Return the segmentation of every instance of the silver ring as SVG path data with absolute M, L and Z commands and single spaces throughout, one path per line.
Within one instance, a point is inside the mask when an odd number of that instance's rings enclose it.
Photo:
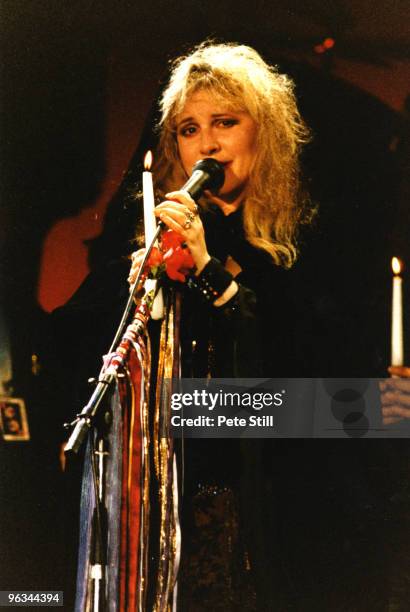
M 192 223 L 195 217 L 195 213 L 193 212 L 188 208 L 186 208 L 184 212 L 187 219 L 188 220 Z
M 190 229 L 191 225 L 192 225 L 192 221 L 189 219 L 187 219 L 183 226 L 184 229 L 186 230 Z

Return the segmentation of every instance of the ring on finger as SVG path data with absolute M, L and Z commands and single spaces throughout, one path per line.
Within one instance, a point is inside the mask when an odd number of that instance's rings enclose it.
M 190 228 L 192 224 L 192 220 L 188 219 L 187 219 L 184 224 L 183 227 L 186 230 L 190 229 Z
M 184 212 L 186 217 L 188 221 L 192 223 L 195 217 L 195 213 L 188 208 L 186 208 Z

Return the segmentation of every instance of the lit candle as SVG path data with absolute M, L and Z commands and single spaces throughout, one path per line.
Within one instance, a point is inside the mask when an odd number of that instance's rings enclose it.
M 400 275 L 401 269 L 401 265 L 400 260 L 396 257 L 392 257 L 392 264 L 393 277 L 392 300 L 391 345 L 391 365 L 395 366 L 399 366 L 403 365 L 403 330 L 402 279 Z
M 145 244 L 147 248 L 154 237 L 156 229 L 156 220 L 154 212 L 155 204 L 153 185 L 152 174 L 149 170 L 150 170 L 152 163 L 152 155 L 151 151 L 148 151 L 144 159 L 144 166 L 145 170 L 143 173 L 143 195 L 144 217 Z
M 151 151 L 147 151 L 144 159 L 143 186 L 144 227 L 145 239 L 145 246 L 148 247 L 151 243 L 154 237 L 156 230 L 156 218 L 154 213 L 155 203 L 152 174 L 150 170 L 153 158 Z M 162 319 L 164 315 L 164 307 L 162 289 L 160 288 L 151 307 L 151 318 L 155 320 Z M 144 284 L 146 291 L 156 291 L 157 280 L 151 279 L 147 279 Z

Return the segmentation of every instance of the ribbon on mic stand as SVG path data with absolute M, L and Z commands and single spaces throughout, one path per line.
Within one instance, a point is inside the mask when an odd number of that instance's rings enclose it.
M 106 441 L 105 489 L 106 527 L 107 532 L 102 538 L 106 551 L 102 580 L 103 592 L 99 598 L 100 610 L 119 611 L 142 611 L 147 609 L 147 597 L 151 600 L 149 608 L 159 612 L 173 607 L 180 552 L 180 531 L 178 513 L 178 490 L 176 462 L 172 439 L 169 435 L 169 406 L 166 381 L 179 371 L 179 294 L 173 291 L 168 294 L 165 316 L 161 324 L 160 341 L 160 354 L 152 418 L 149 413 L 151 364 L 148 336 L 141 332 L 141 322 L 146 329 L 147 316 L 142 305 L 138 308 L 116 351 L 107 357 L 107 369 L 111 370 L 116 380 L 115 389 L 103 418 L 109 425 Z M 93 543 L 97 536 L 93 532 L 93 511 L 96 505 L 93 483 L 91 452 L 95 445 L 89 440 L 84 470 L 80 516 L 81 520 L 80 544 L 77 583 L 76 611 L 94 610 L 96 565 L 93 561 Z M 159 521 L 151 521 L 151 504 L 156 504 L 155 513 Z M 157 561 L 150 566 L 148 558 L 149 545 L 151 546 L 150 555 Z M 151 475 L 150 464 L 154 464 L 155 474 Z M 91 435 L 97 437 L 96 429 Z
M 148 438 L 149 348 L 146 332 L 151 296 L 146 296 L 137 309 L 116 350 L 105 358 L 105 373 L 111 375 L 115 381 L 114 392 L 101 415 L 103 423 L 90 431 L 84 471 L 80 515 L 80 543 L 77 582 L 76 610 L 80 612 L 87 610 L 140 610 L 144 608 L 147 567 L 146 561 L 148 545 L 146 525 L 149 521 L 149 481 Z M 93 462 L 95 454 L 103 450 L 94 444 L 96 438 L 104 440 L 105 470 L 99 470 L 97 479 L 98 487 L 93 486 Z M 106 520 L 95 524 L 95 510 L 98 506 L 105 512 Z M 95 543 L 98 539 L 102 545 L 102 553 L 96 560 Z M 103 500 L 97 498 L 100 487 L 104 489 Z M 96 598 L 97 587 L 100 593 Z

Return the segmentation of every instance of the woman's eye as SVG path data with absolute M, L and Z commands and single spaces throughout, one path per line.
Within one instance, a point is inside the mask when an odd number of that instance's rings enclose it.
M 230 119 L 226 118 L 225 119 L 221 119 L 219 120 L 219 124 L 223 127 L 231 127 L 237 124 L 239 122 L 235 119 L 229 118 Z
M 196 133 L 196 127 L 192 125 L 189 126 L 186 126 L 180 129 L 179 134 L 183 136 L 190 136 Z

